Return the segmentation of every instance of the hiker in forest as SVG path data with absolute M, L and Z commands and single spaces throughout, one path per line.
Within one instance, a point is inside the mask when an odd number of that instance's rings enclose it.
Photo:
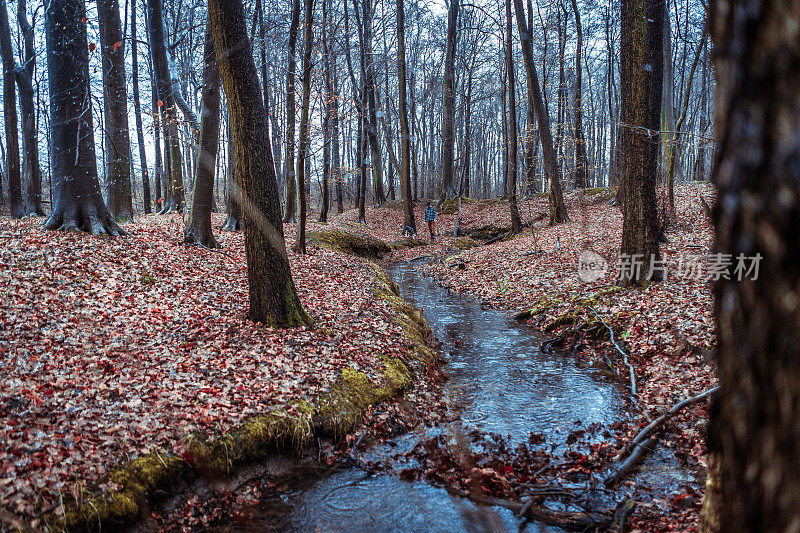
M 431 202 L 427 202 L 425 212 L 425 220 L 428 224 L 430 235 L 430 240 L 433 241 L 435 240 L 434 222 L 436 219 L 436 209 L 432 206 Z

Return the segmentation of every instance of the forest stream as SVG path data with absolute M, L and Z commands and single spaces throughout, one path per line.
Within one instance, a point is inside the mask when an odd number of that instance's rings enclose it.
M 557 353 L 542 353 L 541 344 L 546 338 L 541 332 L 519 323 L 502 311 L 482 308 L 478 301 L 448 292 L 407 264 L 388 267 L 388 274 L 397 282 L 405 299 L 422 309 L 432 331 L 441 343 L 448 379 L 444 386 L 449 407 L 457 417 L 457 422 L 432 428 L 419 428 L 392 440 L 358 452 L 360 458 L 377 461 L 409 451 L 423 439 L 442 434 L 467 433 L 475 431 L 506 436 L 510 445 L 527 441 L 532 433 L 541 434 L 560 452 L 569 432 L 578 426 L 587 427 L 595 423 L 606 427 L 623 416 L 625 388 L 591 368 L 581 368 L 571 357 Z M 404 481 L 394 473 L 371 474 L 354 467 L 323 476 L 297 480 L 275 500 L 263 502 L 264 511 L 273 516 L 268 522 L 274 528 L 276 514 L 282 515 L 281 526 L 285 531 L 429 531 L 443 532 L 499 530 L 561 531 L 543 524 L 523 523 L 509 510 L 497 507 L 480 509 L 473 503 L 423 481 Z M 690 476 L 666 452 L 659 452 L 647 460 L 639 475 L 646 476 L 654 491 L 689 482 Z M 600 503 L 613 508 L 615 498 L 606 494 Z M 558 502 L 546 502 L 558 509 Z

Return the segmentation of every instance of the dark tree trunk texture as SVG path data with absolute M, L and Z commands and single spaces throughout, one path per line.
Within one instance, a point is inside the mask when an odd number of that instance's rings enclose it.
M 404 0 L 396 0 L 396 7 L 397 11 L 398 59 L 397 67 L 398 71 L 398 82 L 399 102 L 398 106 L 401 135 L 401 168 L 399 177 L 403 202 L 404 218 L 404 226 L 412 229 L 414 234 L 417 233 L 411 187 L 411 161 L 410 132 L 407 107 L 407 83 L 405 41 L 405 23 Z
M 216 248 L 221 247 L 213 235 L 211 220 L 212 204 L 220 122 L 220 77 L 216 62 L 214 43 L 209 24 L 207 24 L 204 48 L 204 61 L 200 137 L 200 144 L 195 172 L 193 196 L 189 216 L 189 222 L 184 234 L 184 242 L 203 245 L 208 248 Z
M 239 201 L 241 192 L 238 187 L 236 175 L 237 173 L 236 162 L 230 127 L 230 119 L 228 123 L 227 138 L 228 142 L 227 161 L 228 162 L 226 192 L 226 207 L 227 217 L 221 228 L 222 231 L 239 231 L 243 230 L 242 209 Z
M 131 54 L 132 76 L 132 86 L 138 147 L 139 147 L 140 164 L 142 176 L 143 194 L 144 213 L 149 215 L 152 211 L 152 202 L 148 168 L 147 164 L 142 121 L 139 85 L 137 29 L 137 0 L 131 0 Z
M 323 165 L 322 200 L 318 222 L 327 223 L 327 219 L 330 205 L 330 195 L 331 151 L 330 134 L 333 97 L 333 91 L 331 79 L 330 33 L 328 11 L 329 0 L 323 0 L 322 44 L 323 48 L 324 78 L 323 117 L 322 121 L 323 139 Z
M 313 45 L 313 0 L 304 0 L 305 13 L 304 28 L 304 53 L 303 60 L 301 117 L 299 135 L 299 143 L 297 161 L 297 194 L 299 218 L 296 228 L 296 239 L 294 250 L 301 254 L 306 254 L 306 230 L 307 216 L 306 179 L 306 168 L 309 161 L 309 135 L 311 78 Z
M 8 177 L 10 214 L 12 218 L 21 218 L 25 213 L 22 198 L 19 151 L 18 128 L 18 121 L 16 103 L 15 74 L 15 62 L 13 54 L 7 10 L 6 1 L 0 0 L 0 54 L 2 55 L 4 92 L 3 93 L 4 129 L 7 146 L 7 160 L 6 164 Z
M 244 10 L 241 0 L 208 0 L 208 16 L 215 44 L 222 83 L 227 98 L 237 170 L 236 180 L 241 191 L 241 203 L 244 213 L 244 234 L 249 292 L 249 320 L 275 327 L 287 327 L 311 324 L 311 320 L 304 310 L 298 297 L 291 275 L 284 238 L 278 189 L 267 128 L 267 118 L 261 97 L 257 73 L 246 31 Z
M 511 0 L 506 0 L 506 54 L 505 58 L 508 83 L 507 89 L 508 95 L 508 147 L 506 152 L 507 158 L 506 167 L 509 175 L 508 180 L 508 193 L 510 213 L 512 224 L 512 233 L 517 234 L 521 229 L 521 219 L 517 199 L 517 181 L 518 141 L 516 110 L 515 68 L 513 61 L 513 41 Z
M 442 198 L 446 199 L 456 197 L 457 191 L 454 182 L 454 148 L 455 138 L 454 134 L 455 96 L 455 70 L 454 66 L 457 41 L 459 6 L 460 0 L 449 0 L 447 31 L 446 52 L 444 68 L 443 91 L 441 145 Z
M 296 214 L 297 180 L 294 167 L 295 163 L 295 126 L 296 116 L 295 91 L 296 55 L 296 46 L 300 15 L 300 0 L 293 0 L 288 45 L 288 66 L 286 80 L 286 153 L 284 160 L 285 202 L 285 210 L 283 221 L 287 223 L 292 223 L 296 221 Z
M 572 0 L 572 5 L 575 16 L 576 26 L 576 47 L 575 70 L 576 76 L 575 80 L 573 121 L 574 125 L 574 138 L 576 155 L 575 168 L 575 187 L 583 189 L 587 188 L 589 184 L 588 165 L 586 142 L 582 127 L 582 55 L 583 37 L 581 21 L 579 9 L 576 0 Z
M 713 3 L 712 33 L 718 77 L 715 133 L 717 144 L 713 179 L 720 193 L 714 214 L 716 230 L 716 253 L 731 254 L 735 266 L 738 256 L 762 256 L 758 277 L 720 279 L 714 283 L 718 372 L 721 390 L 710 413 L 709 450 L 718 460 L 720 497 L 718 503 L 719 531 L 756 532 L 784 532 L 797 530 L 800 519 L 800 306 L 798 302 L 800 243 L 796 235 L 800 216 L 800 143 L 800 53 L 795 22 L 800 16 L 800 1 L 723 0 Z
M 83 0 L 63 0 L 45 4 L 45 28 L 48 64 L 51 138 L 52 142 L 51 163 L 55 205 L 45 225 L 47 229 L 84 231 L 96 235 L 125 235 L 103 202 L 97 174 L 91 104 L 87 31 L 83 22 L 86 12 Z
M 659 242 L 660 232 L 658 220 L 656 191 L 658 150 L 660 145 L 659 123 L 660 119 L 663 77 L 663 35 L 664 0 L 622 0 L 621 60 L 620 171 L 622 194 L 623 228 L 621 254 L 645 262 L 641 269 L 626 269 L 620 281 L 623 285 L 645 283 L 651 261 L 660 261 Z M 650 281 L 658 281 L 660 273 L 657 269 Z
M 133 219 L 130 144 L 128 122 L 125 65 L 125 49 L 122 35 L 118 0 L 97 0 L 104 93 L 104 116 L 106 132 L 105 140 L 107 153 L 105 174 L 107 193 L 107 204 L 113 216 L 120 221 L 129 221 Z
M 24 46 L 24 64 L 14 69 L 20 98 L 20 108 L 22 119 L 24 162 L 24 173 L 26 184 L 25 213 L 29 216 L 44 216 L 45 212 L 41 205 L 42 183 L 42 176 L 39 156 L 38 137 L 36 122 L 36 108 L 34 100 L 35 92 L 33 84 L 33 79 L 35 64 L 34 31 L 27 19 L 26 0 L 18 0 L 17 15 L 18 24 L 22 33 Z

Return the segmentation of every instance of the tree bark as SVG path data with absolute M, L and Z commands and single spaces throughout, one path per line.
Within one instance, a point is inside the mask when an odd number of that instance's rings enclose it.
M 173 91 L 165 41 L 162 7 L 162 0 L 147 0 L 150 44 L 153 65 L 153 69 L 165 136 L 165 149 L 168 159 L 168 185 L 165 184 L 164 204 L 161 213 L 176 212 L 182 212 L 184 205 L 184 189 L 182 171 L 182 159 L 179 142 L 175 99 Z
M 283 222 L 292 223 L 296 221 L 296 208 L 297 180 L 294 168 L 295 160 L 295 123 L 296 119 L 295 90 L 296 56 L 296 46 L 300 15 L 300 0 L 293 0 L 288 46 L 288 66 L 286 80 L 286 153 L 284 160 L 285 202 L 285 210 Z
M 415 235 L 417 233 L 411 187 L 411 168 L 410 135 L 407 106 L 407 96 L 405 38 L 405 23 L 404 0 L 396 0 L 397 32 L 398 40 L 397 47 L 398 61 L 397 65 L 398 73 L 398 80 L 399 102 L 398 106 L 401 135 L 401 160 L 400 181 L 404 215 L 404 227 L 410 227 Z
M 313 44 L 313 10 L 314 0 L 304 0 L 305 13 L 304 28 L 304 50 L 302 82 L 302 101 L 297 164 L 297 197 L 299 212 L 299 218 L 296 228 L 296 240 L 294 249 L 297 253 L 306 254 L 306 227 L 307 219 L 306 178 L 306 170 L 309 157 L 309 122 L 311 79 Z
M 38 142 L 38 135 L 36 123 L 36 109 L 34 99 L 35 91 L 33 85 L 33 79 L 35 64 L 34 31 L 27 19 L 26 0 L 18 0 L 17 15 L 18 24 L 22 33 L 24 46 L 24 64 L 15 68 L 15 73 L 20 99 L 20 108 L 22 119 L 24 162 L 24 174 L 27 185 L 25 203 L 25 213 L 29 216 L 45 216 L 41 203 L 42 178 L 39 155 Z
M 142 177 L 144 213 L 149 215 L 152 211 L 152 204 L 151 193 L 145 147 L 141 111 L 140 95 L 139 86 L 137 28 L 137 4 L 138 0 L 131 0 L 131 54 L 132 76 L 132 86 L 137 139 L 138 144 Z M 153 128 L 157 130 L 157 126 Z
M 236 179 L 241 191 L 241 203 L 244 213 L 244 233 L 250 306 L 249 315 L 250 320 L 274 327 L 287 327 L 311 324 L 311 320 L 302 307 L 291 276 L 283 232 L 279 196 L 266 120 L 252 49 L 246 31 L 244 9 L 241 0 L 208 0 L 208 15 L 217 54 L 217 61 L 228 104 L 237 171 Z
M 241 192 L 237 185 L 237 177 L 236 161 L 230 126 L 230 120 L 229 118 L 227 133 L 227 158 L 228 166 L 227 170 L 226 197 L 226 207 L 227 217 L 221 228 L 222 231 L 241 231 L 243 227 L 242 210 L 240 202 L 240 196 Z
M 0 0 L 0 52 L 2 56 L 3 70 L 3 96 L 4 130 L 7 146 L 7 169 L 9 188 L 9 200 L 10 214 L 12 218 L 22 218 L 25 213 L 22 198 L 19 154 L 18 121 L 16 104 L 15 73 L 16 64 L 14 59 L 6 4 L 6 0 Z
M 572 5 L 575 16 L 576 24 L 576 48 L 575 69 L 576 75 L 574 101 L 574 112 L 573 116 L 576 157 L 575 178 L 575 187 L 584 189 L 588 187 L 589 182 L 586 143 L 582 127 L 582 56 L 583 36 L 579 9 L 576 0 L 572 0 Z
M 522 3 L 522 0 L 514 0 L 517 24 L 522 47 L 524 65 L 533 91 L 534 101 L 528 103 L 535 107 L 537 116 L 544 163 L 545 176 L 550 186 L 549 200 L 550 208 L 550 223 L 554 225 L 569 221 L 564 201 L 562 189 L 560 172 L 557 162 L 551 134 L 549 114 L 544 104 L 533 55 L 530 30 L 526 21 Z
M 442 191 L 441 196 L 445 199 L 456 197 L 457 193 L 454 183 L 454 140 L 455 88 L 455 56 L 457 41 L 459 6 L 460 0 L 449 0 L 446 51 L 444 67 L 443 90 L 441 146 Z
M 621 254 L 632 261 L 638 260 L 645 262 L 641 269 L 624 269 L 620 282 L 625 285 L 646 283 L 650 262 L 660 261 L 659 241 L 660 231 L 657 215 L 656 184 L 657 180 L 657 161 L 660 138 L 659 131 L 663 76 L 662 38 L 664 9 L 664 0 L 622 0 L 621 41 L 621 83 L 622 87 L 620 149 L 621 163 L 620 167 L 623 201 L 623 228 Z M 656 270 L 649 281 L 659 281 L 661 272 Z
M 87 30 L 84 21 L 86 12 L 83 0 L 65 0 L 45 4 L 45 28 L 48 64 L 51 138 L 52 142 L 51 163 L 55 205 L 44 227 L 48 229 L 84 231 L 96 235 L 125 235 L 103 202 L 97 175 L 90 88 Z
M 719 506 L 716 510 L 720 531 L 755 532 L 796 530 L 800 521 L 800 381 L 800 309 L 797 290 L 800 285 L 800 242 L 797 238 L 797 221 L 800 217 L 800 120 L 800 53 L 794 21 L 800 17 L 800 1 L 768 2 L 761 0 L 721 0 L 712 4 L 711 26 L 718 86 L 715 131 L 717 147 L 712 177 L 720 196 L 713 213 L 716 229 L 715 253 L 730 254 L 735 267 L 740 258 L 761 257 L 757 278 L 752 272 L 739 280 L 733 267 L 731 279 L 721 278 L 714 282 L 717 346 L 716 355 L 721 391 L 711 411 L 708 442 L 710 451 L 719 461 Z
M 192 202 L 189 214 L 189 221 L 184 236 L 184 242 L 203 245 L 208 248 L 217 248 L 221 246 L 214 237 L 211 222 L 212 199 L 214 190 L 215 167 L 218 148 L 220 117 L 220 77 L 216 62 L 214 43 L 209 24 L 207 24 L 204 48 L 204 60 L 200 138 L 198 160 L 195 166 L 195 178 Z
M 127 108 L 127 97 L 125 67 L 125 50 L 121 28 L 118 0 L 97 0 L 104 93 L 104 116 L 106 132 L 105 138 L 107 155 L 106 168 L 107 205 L 113 216 L 120 221 L 129 221 L 133 219 L 130 145 Z
M 508 100 L 509 128 L 507 158 L 506 166 L 509 174 L 508 181 L 509 187 L 508 192 L 510 213 L 512 224 L 511 232 L 516 235 L 521 229 L 521 220 L 517 200 L 517 172 L 518 150 L 518 139 L 516 111 L 515 67 L 513 61 L 513 41 L 511 0 L 506 0 L 506 66 L 508 82 Z
M 323 166 L 322 199 L 318 222 L 327 223 L 330 200 L 331 144 L 330 138 L 331 120 L 333 100 L 333 91 L 331 77 L 330 30 L 329 25 L 328 8 L 329 0 L 323 0 L 322 11 L 323 11 L 322 34 L 321 40 L 323 48 L 324 78 L 323 117 L 322 121 L 323 143 Z

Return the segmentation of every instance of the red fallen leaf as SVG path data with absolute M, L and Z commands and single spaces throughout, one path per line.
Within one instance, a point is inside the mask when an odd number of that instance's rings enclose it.
M 82 19 L 82 23 L 85 23 L 83 24 L 87 23 L 87 19 L 88 21 L 87 17 L 84 16 Z
M 95 50 L 96 46 L 96 44 L 92 42 L 93 43 L 89 43 L 88 48 L 89 46 L 89 51 L 92 52 Z
M 113 46 L 113 51 L 117 51 L 120 47 L 122 44 L 122 42 L 121 41 L 117 41 Z
M 163 104 L 162 100 L 159 99 L 157 103 L 157 105 L 159 108 L 163 106 Z

